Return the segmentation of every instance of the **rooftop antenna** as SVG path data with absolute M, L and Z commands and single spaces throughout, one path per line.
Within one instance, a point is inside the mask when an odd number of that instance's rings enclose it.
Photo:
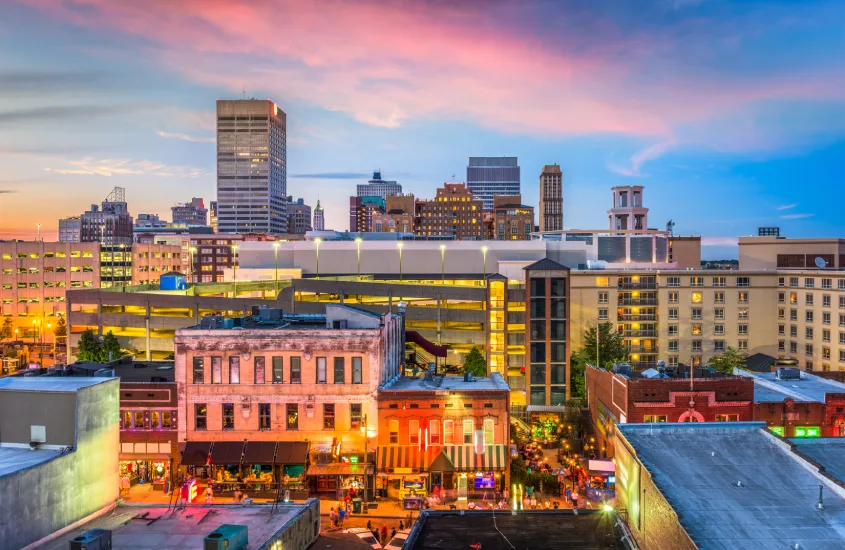
M 669 231 L 670 236 L 673 236 L 673 229 L 675 225 L 675 223 L 671 218 L 666 225 L 666 229 L 668 233 Z

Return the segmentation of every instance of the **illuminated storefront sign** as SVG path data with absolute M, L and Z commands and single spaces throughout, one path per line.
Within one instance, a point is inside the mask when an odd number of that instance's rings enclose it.
M 814 438 L 820 436 L 820 428 L 815 426 L 805 426 L 801 427 L 795 427 L 795 437 L 801 437 Z

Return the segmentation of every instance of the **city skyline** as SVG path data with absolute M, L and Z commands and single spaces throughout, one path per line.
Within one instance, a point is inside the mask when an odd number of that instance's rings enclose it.
M 762 225 L 778 225 L 788 237 L 835 237 L 842 226 L 828 193 L 844 173 L 845 141 L 842 12 L 835 2 L 755 3 L 659 1 L 635 12 L 622 7 L 597 13 L 574 3 L 467 4 L 457 8 L 436 2 L 413 7 L 369 2 L 327 6 L 282 2 L 236 3 L 154 2 L 132 5 L 95 0 L 73 4 L 57 0 L 13 2 L 0 26 L 3 108 L 0 112 L 0 238 L 35 238 L 37 222 L 45 239 L 57 233 L 58 218 L 77 214 L 119 185 L 126 188 L 131 213 L 169 213 L 170 206 L 191 196 L 215 200 L 214 99 L 271 98 L 288 114 L 288 193 L 316 205 L 318 194 L 327 212 L 327 227 L 345 230 L 348 197 L 377 170 L 420 198 L 431 198 L 444 181 L 461 181 L 469 156 L 518 156 L 523 202 L 538 207 L 539 174 L 545 164 L 559 163 L 564 174 L 564 216 L 568 228 L 603 228 L 612 185 L 645 185 L 652 226 L 661 229 L 671 217 L 677 234 L 702 234 L 704 259 L 735 257 L 733 242 Z M 286 22 L 266 20 L 255 13 L 263 9 L 286 13 Z M 248 19 L 256 24 L 249 34 L 229 22 Z M 338 38 L 349 46 L 338 52 Z

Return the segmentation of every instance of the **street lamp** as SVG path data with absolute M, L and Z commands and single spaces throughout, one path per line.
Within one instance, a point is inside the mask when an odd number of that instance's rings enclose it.
M 403 279 L 402 264 L 402 251 L 404 244 L 403 242 L 397 242 L 397 246 L 399 254 L 399 273 L 400 281 L 404 280 Z
M 273 242 L 272 246 L 274 250 L 275 268 L 275 290 L 278 295 L 278 251 L 281 244 L 277 241 Z
M 365 438 L 364 459 L 364 476 L 365 480 L 364 495 L 364 502 L 367 502 L 368 484 L 369 486 L 368 479 L 369 455 L 368 451 L 369 445 L 369 438 L 367 422 L 367 416 L 365 413 L 361 426 L 361 431 Z
M 237 266 L 237 251 L 240 247 L 237 245 L 231 245 L 232 255 L 233 279 L 233 297 L 236 298 L 237 296 L 237 286 L 236 288 L 237 280 L 236 276 Z
M 360 246 L 362 241 L 362 237 L 355 238 L 357 253 L 357 277 L 360 281 L 361 273 L 361 269 L 360 271 L 361 263 L 361 253 Z
M 441 280 L 445 282 L 445 253 L 446 247 L 445 243 L 440 245 L 441 255 Z
M 315 245 L 316 268 L 316 277 L 318 281 L 320 277 L 319 274 L 319 247 L 322 240 L 322 239 L 318 237 L 314 239 Z
M 195 267 L 195 254 L 197 251 L 197 247 L 193 246 L 189 246 L 190 260 L 190 267 L 189 267 L 191 278 L 191 282 L 195 284 L 195 276 L 194 271 Z
M 40 241 L 40 230 L 42 225 L 41 223 L 37 223 L 37 241 Z
M 488 246 L 484 245 L 481 249 L 483 256 L 483 269 L 484 279 L 486 282 L 486 268 L 487 262 L 486 257 L 487 259 Z

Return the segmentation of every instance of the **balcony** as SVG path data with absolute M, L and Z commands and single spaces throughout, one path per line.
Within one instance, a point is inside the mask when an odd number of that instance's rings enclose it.
M 629 354 L 641 354 L 650 355 L 657 354 L 658 352 L 657 348 L 653 346 L 652 347 L 640 346 L 630 346 L 625 348 Z
M 650 321 L 657 321 L 658 316 L 655 314 L 618 314 L 617 317 L 620 322 L 624 322 L 627 321 L 631 322 Z
M 653 329 L 642 329 L 640 330 L 627 330 L 617 331 L 622 337 L 627 338 L 652 338 L 657 337 L 657 330 Z
M 657 361 L 633 361 L 628 363 L 632 366 L 633 370 L 640 371 L 650 368 L 657 368 Z
M 632 282 L 618 283 L 617 288 L 620 290 L 656 290 L 658 287 L 656 282 L 653 281 L 649 282 Z
M 618 306 L 658 306 L 658 301 L 656 297 L 648 296 L 644 297 L 632 298 L 633 297 L 624 298 L 620 297 L 618 300 Z

